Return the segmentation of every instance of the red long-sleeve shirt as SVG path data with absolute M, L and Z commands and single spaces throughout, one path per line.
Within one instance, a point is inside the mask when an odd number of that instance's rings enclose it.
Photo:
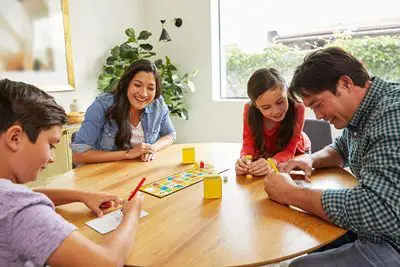
M 304 126 L 305 106 L 301 103 L 295 102 L 296 118 L 295 126 L 293 132 L 293 134 L 289 142 L 285 148 L 281 151 L 275 154 L 272 158 L 276 160 L 279 163 L 285 162 L 293 157 L 297 154 L 304 153 L 311 148 L 311 143 L 307 135 L 302 131 Z M 251 155 L 254 157 L 257 153 L 257 149 L 255 148 L 252 136 L 252 131 L 248 123 L 248 119 L 249 103 L 244 105 L 243 122 L 243 144 L 241 152 L 241 157 L 245 155 Z M 266 151 L 275 151 L 277 141 L 278 129 L 281 123 L 277 123 L 274 128 L 267 130 L 263 127 L 264 128 L 265 148 Z

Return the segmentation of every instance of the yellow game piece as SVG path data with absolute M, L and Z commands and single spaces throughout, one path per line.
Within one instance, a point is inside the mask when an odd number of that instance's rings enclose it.
M 245 158 L 247 162 L 247 163 L 249 166 L 252 160 L 252 155 L 246 155 Z M 246 178 L 251 179 L 254 177 L 250 174 L 248 174 L 247 173 Z
M 195 148 L 193 147 L 184 147 L 182 150 L 182 163 L 185 164 L 192 164 L 196 162 L 195 159 Z
M 199 168 L 199 165 L 196 161 L 195 164 L 196 165 L 194 165 L 196 170 L 200 169 Z
M 209 175 L 204 177 L 203 182 L 204 180 L 204 198 L 207 199 L 215 199 L 222 198 L 222 180 L 220 175 Z
M 279 171 L 274 162 L 271 158 L 268 158 L 267 161 L 272 168 L 275 172 L 275 173 L 279 173 Z

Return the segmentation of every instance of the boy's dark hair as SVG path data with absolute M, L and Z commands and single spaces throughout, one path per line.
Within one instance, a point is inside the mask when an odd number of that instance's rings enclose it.
M 335 94 L 336 92 L 337 83 L 341 76 L 345 75 L 351 78 L 354 84 L 361 87 L 364 87 L 366 82 L 371 79 L 363 65 L 358 59 L 341 48 L 337 47 L 329 47 L 327 48 L 318 50 L 306 55 L 302 64 L 296 68 L 289 90 L 293 94 L 301 96 L 308 96 L 311 94 L 317 94 L 323 91 L 328 90 Z
M 252 132 L 252 138 L 256 148 L 257 152 L 256 158 L 264 158 L 271 157 L 285 148 L 289 142 L 294 132 L 296 113 L 295 104 L 297 100 L 294 95 L 289 94 L 287 95 L 288 99 L 288 109 L 284 119 L 279 126 L 277 142 L 275 151 L 265 151 L 264 129 L 263 116 L 260 110 L 256 107 L 255 102 L 258 97 L 269 90 L 286 90 L 286 84 L 283 78 L 277 70 L 272 68 L 263 68 L 254 72 L 250 78 L 247 85 L 247 94 L 251 101 L 249 108 L 247 121 Z
M 17 82 L 6 79 L 0 80 L 0 135 L 9 129 L 12 125 L 20 125 L 32 143 L 36 142 L 38 136 L 42 130 L 48 129 L 55 125 L 62 125 L 67 122 L 67 118 L 64 109 L 56 103 L 52 97 L 43 91 L 32 85 L 21 82 Z

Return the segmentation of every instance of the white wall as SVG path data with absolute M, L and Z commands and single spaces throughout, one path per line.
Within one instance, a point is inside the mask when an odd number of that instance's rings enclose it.
M 78 98 L 81 105 L 84 110 L 88 107 L 99 93 L 97 89 L 97 78 L 100 72 L 105 59 L 109 54 L 110 49 L 115 45 L 125 41 L 125 29 L 130 27 L 137 28 L 143 28 L 145 14 L 144 1 L 142 0 L 83 0 L 70 0 L 70 6 L 71 44 L 72 44 L 76 91 L 68 92 L 57 92 L 51 93 L 60 104 L 69 112 L 69 105 L 74 97 Z
M 145 24 L 158 40 L 161 29 L 160 19 L 170 20 L 178 17 L 183 19 L 183 24 L 180 29 L 171 24 L 166 27 L 173 41 L 166 43 L 155 43 L 159 51 L 158 56 L 168 55 L 178 67 L 182 71 L 188 72 L 194 69 L 199 69 L 198 75 L 194 80 L 197 91 L 187 95 L 186 100 L 189 107 L 190 120 L 186 121 L 176 118 L 172 118 L 177 131 L 177 142 L 242 142 L 242 115 L 243 107 L 246 101 L 214 101 L 213 88 L 219 91 L 218 46 L 218 35 L 217 0 L 198 0 L 194 1 L 178 0 L 161 1 L 157 0 L 149 0 L 145 3 L 147 12 Z M 315 118 L 313 112 L 307 108 L 306 117 Z M 340 133 L 332 127 L 334 137 Z
M 186 100 L 189 107 L 190 120 L 186 121 L 178 118 L 172 118 L 178 134 L 177 142 L 242 142 L 242 112 L 244 101 L 213 101 L 213 87 L 218 89 L 218 81 L 212 78 L 218 78 L 218 56 L 215 52 L 218 48 L 218 39 L 216 9 L 217 0 L 197 0 L 193 1 L 181 0 L 112 0 L 70 0 L 70 14 L 72 42 L 76 87 L 76 92 L 63 92 L 51 93 L 55 98 L 68 111 L 73 98 L 78 97 L 81 105 L 85 110 L 99 93 L 97 89 L 97 79 L 103 63 L 111 48 L 125 40 L 124 29 L 131 27 L 138 31 L 146 29 L 154 34 L 149 40 L 154 46 L 158 56 L 162 57 L 168 55 L 181 71 L 188 72 L 196 69 L 200 71 L 194 80 L 196 87 L 196 92 L 187 94 Z M 160 19 L 170 20 L 177 17 L 183 18 L 183 24 L 181 28 L 176 28 L 171 22 L 167 29 L 172 39 L 170 43 L 159 43 L 158 39 L 161 32 L 161 26 Z
M 147 15 L 145 25 L 158 39 L 161 29 L 160 19 L 170 20 L 174 18 L 179 17 L 183 19 L 183 26 L 177 29 L 173 24 L 169 24 L 167 29 L 173 41 L 161 44 L 155 44 L 160 52 L 158 55 L 169 55 L 178 68 L 183 71 L 188 72 L 194 69 L 199 69 L 198 75 L 194 80 L 196 87 L 196 92 L 188 94 L 186 99 L 189 106 L 189 120 L 173 119 L 178 135 L 177 142 L 240 142 L 242 133 L 242 111 L 244 102 L 212 101 L 212 89 L 213 85 L 212 76 L 218 73 L 217 65 L 212 65 L 212 45 L 218 45 L 218 36 L 212 36 L 211 14 L 212 10 L 210 4 L 215 4 L 217 1 L 207 0 L 188 1 L 184 0 L 170 0 L 166 1 L 148 0 L 146 4 Z

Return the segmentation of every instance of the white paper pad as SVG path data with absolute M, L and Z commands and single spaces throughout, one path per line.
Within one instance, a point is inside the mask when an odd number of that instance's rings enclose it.
M 119 209 L 105 215 L 101 218 L 97 218 L 90 221 L 86 222 L 86 226 L 87 225 L 95 230 L 101 234 L 105 234 L 110 232 L 116 229 L 120 223 L 122 219 L 122 216 L 121 209 Z M 149 213 L 143 210 L 142 210 L 140 215 L 140 219 L 141 218 L 149 214 Z
M 312 185 L 309 183 L 303 180 L 294 180 L 294 181 L 298 186 L 308 188 L 312 188 Z

